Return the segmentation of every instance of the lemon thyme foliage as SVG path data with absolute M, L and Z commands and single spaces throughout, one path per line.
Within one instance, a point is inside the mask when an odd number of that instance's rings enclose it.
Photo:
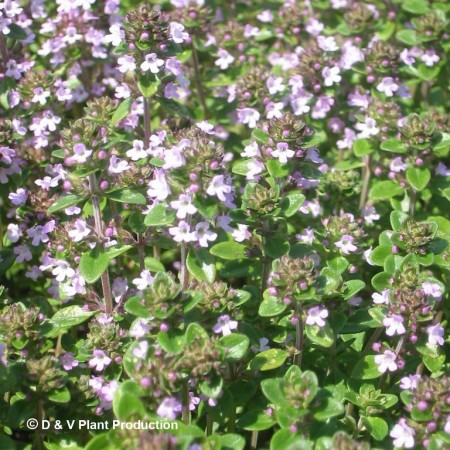
M 187 449 L 444 449 L 450 446 L 450 400 L 448 374 L 449 196 L 449 130 L 446 70 L 449 46 L 447 4 L 435 0 L 352 2 L 347 0 L 270 2 L 189 0 L 152 1 L 108 0 L 7 1 L 0 3 L 0 443 L 2 449 Z M 125 422 L 174 421 L 178 429 L 111 429 L 113 419 Z M 89 420 L 91 430 L 55 426 L 70 420 Z M 49 420 L 50 428 L 27 429 L 28 419 Z

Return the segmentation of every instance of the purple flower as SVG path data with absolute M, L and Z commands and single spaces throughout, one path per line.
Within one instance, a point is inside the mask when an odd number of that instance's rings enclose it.
M 295 155 L 295 151 L 288 148 L 288 144 L 284 142 L 279 142 L 278 144 L 277 142 L 276 150 L 271 151 L 271 155 L 277 158 L 279 158 L 278 159 L 280 163 L 287 163 L 288 159 L 292 158 Z
M 70 238 L 71 238 L 73 242 L 79 242 L 81 241 L 91 233 L 91 231 L 87 225 L 86 221 L 79 219 L 77 219 L 74 224 L 75 228 L 69 230 L 68 234 Z
M 383 321 L 383 325 L 387 328 L 385 333 L 389 336 L 399 335 L 403 334 L 407 331 L 406 330 L 403 324 L 404 320 L 402 316 L 396 314 L 392 314 L 392 316 L 384 319 Z
M 410 375 L 402 378 L 400 381 L 400 388 L 404 390 L 412 390 L 416 389 L 418 384 L 417 384 L 421 377 L 419 374 L 413 374 L 415 375 Z
M 237 113 L 238 121 L 241 123 L 246 124 L 251 128 L 255 128 L 257 123 L 258 122 L 260 118 L 260 114 L 256 109 L 250 108 L 240 108 L 242 109 L 237 109 Z
M 233 64 L 234 58 L 229 52 L 228 53 L 225 49 L 219 48 L 218 53 L 219 59 L 215 60 L 215 65 L 219 67 L 223 70 L 227 69 L 232 62 Z
M 407 448 L 407 449 L 415 447 L 415 441 L 414 439 L 415 433 L 414 429 L 407 425 L 406 420 L 407 419 L 401 418 L 391 431 L 390 436 L 394 439 L 393 442 L 394 446 L 400 448 Z
M 220 332 L 224 336 L 231 334 L 233 330 L 237 329 L 238 325 L 237 321 L 231 319 L 229 315 L 221 315 L 218 319 L 216 324 L 214 325 L 213 329 L 214 333 L 219 334 Z
M 74 356 L 72 352 L 68 352 L 66 353 L 60 357 L 60 362 L 62 366 L 66 371 L 70 371 L 71 370 L 79 365 L 78 361 L 74 358 Z
M 397 370 L 398 366 L 396 362 L 396 355 L 393 351 L 389 350 L 385 350 L 383 354 L 377 355 L 374 357 L 375 362 L 378 366 L 378 371 L 382 373 L 389 371 L 393 372 Z
M 340 249 L 343 254 L 347 255 L 351 253 L 351 252 L 355 252 L 358 251 L 358 247 L 353 244 L 354 240 L 353 236 L 348 235 L 344 235 L 340 240 L 335 243 L 335 246 Z
M 166 397 L 159 406 L 156 412 L 159 417 L 166 418 L 170 420 L 175 420 L 177 416 L 181 413 L 182 409 L 182 405 L 176 398 L 172 397 Z
M 151 53 L 147 55 L 146 54 L 144 62 L 140 65 L 141 71 L 145 73 L 149 71 L 154 74 L 158 73 L 160 71 L 160 67 L 164 65 L 164 61 L 163 60 L 158 58 L 156 54 L 157 53 Z
M 307 314 L 306 323 L 308 325 L 317 325 L 318 327 L 322 327 L 326 324 L 325 320 L 328 316 L 328 310 L 325 308 L 321 308 L 320 306 L 316 306 L 309 309 Z
M 135 278 L 132 282 L 136 285 L 137 289 L 142 290 L 143 290 L 150 286 L 153 282 L 154 278 L 151 274 L 149 270 L 145 269 L 141 273 L 139 278 Z
M 385 289 L 381 293 L 373 293 L 372 296 L 373 302 L 376 304 L 389 304 L 390 300 L 390 291 L 389 289 Z
M 444 329 L 440 324 L 436 324 L 436 325 L 429 326 L 426 331 L 428 335 L 428 343 L 431 345 L 438 345 L 443 346 L 444 344 Z
M 11 192 L 8 196 L 8 197 L 15 206 L 18 206 L 25 203 L 26 202 L 28 197 L 28 193 L 26 189 L 22 188 L 20 188 L 15 191 L 17 192 Z
M 179 226 L 171 227 L 169 229 L 169 234 L 173 236 L 174 241 L 179 242 L 177 243 L 186 242 L 190 242 L 195 240 L 194 234 L 191 231 L 190 226 L 187 222 L 183 221 L 180 221 L 178 225 Z
M 95 369 L 95 370 L 99 372 L 103 371 L 105 367 L 109 365 L 112 361 L 112 359 L 107 356 L 103 350 L 94 349 L 93 352 L 93 356 L 89 361 L 89 367 L 91 367 Z

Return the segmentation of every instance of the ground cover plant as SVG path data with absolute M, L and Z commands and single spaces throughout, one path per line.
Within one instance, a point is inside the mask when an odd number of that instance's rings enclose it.
M 160 4 L 127 0 L 2 0 L 0 10 L 0 449 L 96 450 L 205 449 L 450 449 L 450 407 L 448 305 L 450 220 L 448 86 L 447 54 L 449 49 L 448 2 L 420 0 L 358 1 L 169 0 Z

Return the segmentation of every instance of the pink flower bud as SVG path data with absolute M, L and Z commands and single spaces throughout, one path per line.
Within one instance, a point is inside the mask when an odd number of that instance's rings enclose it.
M 140 382 L 141 387 L 146 388 L 147 388 L 151 385 L 151 381 L 150 378 L 146 377 L 144 377 Z
M 102 180 L 99 185 L 99 186 L 101 190 L 105 190 L 108 189 L 109 185 L 107 181 L 106 180 Z
M 169 325 L 165 323 L 162 323 L 160 326 L 160 331 L 163 332 L 168 332 L 169 330 Z

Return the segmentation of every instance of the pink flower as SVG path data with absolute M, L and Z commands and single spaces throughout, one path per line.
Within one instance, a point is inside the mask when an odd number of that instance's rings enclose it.
M 119 65 L 118 70 L 122 73 L 124 74 L 128 72 L 133 72 L 136 68 L 136 62 L 133 56 L 129 55 L 126 55 L 119 58 L 118 59 L 118 63 Z
M 171 420 L 175 420 L 177 416 L 181 413 L 182 409 L 182 405 L 176 398 L 172 397 L 166 397 L 163 401 L 159 406 L 156 412 L 159 417 L 163 417 Z
M 324 67 L 322 70 L 322 75 L 324 79 L 324 82 L 325 86 L 329 87 L 340 82 L 342 78 L 339 74 L 340 74 L 340 69 L 337 65 L 332 67 Z
M 322 327 L 326 324 L 325 320 L 328 316 L 328 310 L 325 308 L 321 308 L 320 306 L 316 306 L 309 309 L 307 314 L 306 323 L 308 325 L 317 325 L 318 327 Z
M 184 221 L 180 221 L 178 225 L 179 226 L 171 227 L 169 229 L 169 234 L 172 235 L 174 240 L 179 243 L 182 242 L 190 242 L 196 239 L 190 229 L 190 225 L 186 222 Z
M 248 225 L 242 224 L 238 224 L 238 229 L 233 230 L 232 235 L 235 241 L 239 242 L 243 242 L 243 241 L 251 238 L 251 232 L 248 231 Z
M 171 22 L 169 26 L 170 34 L 171 38 L 174 42 L 178 44 L 182 43 L 188 39 L 190 35 L 186 32 L 184 32 L 185 27 L 181 24 L 177 22 Z
M 380 373 L 384 373 L 387 371 L 395 372 L 398 368 L 396 361 L 396 355 L 393 351 L 389 350 L 385 350 L 383 354 L 376 355 L 374 359 L 375 362 L 378 366 L 378 370 Z
M 237 109 L 237 114 L 238 120 L 240 123 L 247 124 L 250 128 L 254 128 L 256 127 L 256 123 L 258 122 L 260 118 L 260 114 L 256 109 L 250 108 L 240 108 L 242 109 Z
M 146 54 L 144 62 L 140 65 L 142 72 L 147 72 L 149 71 L 154 74 L 158 73 L 160 71 L 160 67 L 164 65 L 164 61 L 161 59 L 159 59 L 155 53 L 151 53 L 147 55 Z
M 280 163 L 287 163 L 288 159 L 292 158 L 295 154 L 295 151 L 292 150 L 288 148 L 288 144 L 284 142 L 278 142 L 277 145 L 276 150 L 272 151 L 271 154 L 278 159 Z
M 410 375 L 402 378 L 400 381 L 400 388 L 404 390 L 413 390 L 417 388 L 417 384 L 421 377 L 419 374 L 413 374 L 415 375 Z
M 232 189 L 230 185 L 227 184 L 226 180 L 224 175 L 215 175 L 207 188 L 207 194 L 211 196 L 217 196 L 219 200 L 225 202 L 227 194 L 231 193 Z
M 414 429 L 407 425 L 406 420 L 403 418 L 395 425 L 390 434 L 391 437 L 394 438 L 393 443 L 395 447 L 402 448 L 407 448 L 407 449 L 415 447 L 415 441 L 414 439 L 415 433 Z
M 375 304 L 389 304 L 390 300 L 390 291 L 389 289 L 385 289 L 381 293 L 374 293 L 372 294 L 372 298 Z
M 387 328 L 385 333 L 389 336 L 399 335 L 403 334 L 407 331 L 406 330 L 403 324 L 404 320 L 402 316 L 396 314 L 392 314 L 392 316 L 384 319 L 383 321 L 383 325 Z
M 428 343 L 431 345 L 438 345 L 443 346 L 444 344 L 444 329 L 440 324 L 436 324 L 436 325 L 429 326 L 426 331 L 427 331 L 428 337 Z
M 216 324 L 214 325 L 213 329 L 214 333 L 219 334 L 220 332 L 224 336 L 231 334 L 233 330 L 237 329 L 238 325 L 237 321 L 231 319 L 229 315 L 221 315 L 218 319 Z
M 379 92 L 383 93 L 388 97 L 392 97 L 397 90 L 399 89 L 399 85 L 395 83 L 392 77 L 384 77 L 381 81 L 376 87 Z
M 112 361 L 112 359 L 107 356 L 103 350 L 99 350 L 95 349 L 93 351 L 93 356 L 89 361 L 88 365 L 92 368 L 96 368 L 94 369 L 99 372 L 103 371 L 105 367 L 109 365 Z
M 150 286 L 153 282 L 154 278 L 151 274 L 149 270 L 145 269 L 141 273 L 139 278 L 136 278 L 132 280 L 133 284 L 135 284 L 138 290 L 143 290 Z
M 335 246 L 340 249 L 343 254 L 347 255 L 358 250 L 358 247 L 353 244 L 354 240 L 354 238 L 350 235 L 344 235 L 340 240 L 335 243 Z
M 15 192 L 11 192 L 8 196 L 8 197 L 14 205 L 18 206 L 25 203 L 26 202 L 28 197 L 28 193 L 26 189 L 22 188 L 18 188 Z
M 223 70 L 227 69 L 231 64 L 234 61 L 234 57 L 228 52 L 225 49 L 219 48 L 218 53 L 219 59 L 215 60 L 215 65 L 219 67 Z
M 439 63 L 440 58 L 435 52 L 434 50 L 426 50 L 424 54 L 422 55 L 420 59 L 424 62 L 426 66 L 430 67 L 434 66 L 438 61 Z
M 70 157 L 70 160 L 78 163 L 82 163 L 86 162 L 93 152 L 92 150 L 88 150 L 84 144 L 82 143 L 78 143 L 74 145 L 73 150 L 74 154 Z
M 132 352 L 133 356 L 134 356 L 139 359 L 145 359 L 148 351 L 149 345 L 147 341 L 141 341 L 133 350 Z
M 207 221 L 196 223 L 195 230 L 193 233 L 194 239 L 198 241 L 201 247 L 208 247 L 208 241 L 215 241 L 217 238 L 217 233 L 213 232 L 214 231 L 209 230 L 210 224 Z
M 422 288 L 425 294 L 430 297 L 433 297 L 435 300 L 440 301 L 442 297 L 443 293 L 442 287 L 439 284 L 427 281 L 422 284 Z
M 336 43 L 334 37 L 330 36 L 326 37 L 321 35 L 317 37 L 318 46 L 324 51 L 333 52 L 339 50 L 339 48 Z
M 127 151 L 126 154 L 133 161 L 137 161 L 141 159 L 145 158 L 148 156 L 147 151 L 144 147 L 144 142 L 140 140 L 133 140 L 133 148 Z
M 192 197 L 188 194 L 180 194 L 178 201 L 171 201 L 170 206 L 177 211 L 176 216 L 180 219 L 184 219 L 188 215 L 192 215 L 196 213 L 197 209 L 192 203 Z
M 131 168 L 129 164 L 126 160 L 120 160 L 116 155 L 112 155 L 110 159 L 110 160 L 108 168 L 108 172 L 112 174 L 119 174 L 124 172 L 130 169 Z
M 60 357 L 60 362 L 62 366 L 66 371 L 70 371 L 71 370 L 79 365 L 78 361 L 74 358 L 74 356 L 72 352 L 68 352 L 66 353 Z
M 370 136 L 374 136 L 379 134 L 379 128 L 377 128 L 375 119 L 366 116 L 364 124 L 360 122 L 356 124 L 355 128 L 361 132 L 358 134 L 358 138 L 369 138 Z
M 75 242 L 79 242 L 81 241 L 91 233 L 90 229 L 87 225 L 86 221 L 79 219 L 77 219 L 74 224 L 75 228 L 71 230 L 69 230 L 68 234 L 71 239 Z

